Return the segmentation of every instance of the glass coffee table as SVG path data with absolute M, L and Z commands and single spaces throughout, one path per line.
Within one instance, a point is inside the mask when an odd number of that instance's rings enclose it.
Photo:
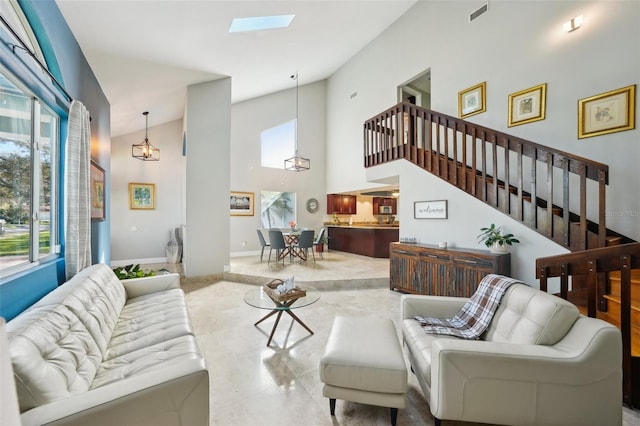
M 271 331 L 267 344 L 269 346 L 283 312 L 285 312 L 306 329 L 309 333 L 314 334 L 312 330 L 296 315 L 291 311 L 308 306 L 316 302 L 320 299 L 320 292 L 316 289 L 310 286 L 296 285 L 297 288 L 304 290 L 307 293 L 301 297 L 296 297 L 283 301 L 279 301 L 272 299 L 262 286 L 253 287 L 245 293 L 243 298 L 246 303 L 251 306 L 260 309 L 271 310 L 266 315 L 254 324 L 256 326 L 273 315 L 277 314 L 276 320 Z

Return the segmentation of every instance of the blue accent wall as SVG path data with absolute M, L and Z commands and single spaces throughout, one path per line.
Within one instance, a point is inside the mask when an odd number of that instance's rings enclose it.
M 105 199 L 109 201 L 110 191 L 110 107 L 105 95 L 54 0 L 29 1 L 19 0 L 20 5 L 36 36 L 45 58 L 49 70 L 73 98 L 82 102 L 91 113 L 92 157 L 106 172 L 105 181 Z M 8 320 L 14 317 L 65 281 L 63 205 L 64 193 L 64 158 L 69 102 L 52 83 L 42 76 L 33 60 L 23 52 L 15 55 L 9 45 L 16 43 L 0 25 L 0 52 L 3 64 L 60 116 L 60 141 L 59 234 L 59 240 L 62 247 L 61 257 L 20 273 L 0 278 L 0 315 Z M 92 262 L 110 263 L 110 233 L 109 214 L 107 210 L 107 221 L 92 223 Z
M 64 263 L 63 258 L 59 260 L 42 265 L 30 270 L 26 273 L 19 274 L 11 282 L 0 285 L 0 315 L 8 320 L 14 317 L 58 286 L 58 282 L 64 281 Z

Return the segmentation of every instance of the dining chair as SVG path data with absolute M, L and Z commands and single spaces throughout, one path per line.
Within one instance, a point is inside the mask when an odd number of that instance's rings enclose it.
M 270 262 L 272 252 L 275 248 L 276 252 L 277 260 L 282 259 L 284 264 L 285 251 L 288 247 L 285 242 L 282 231 L 278 230 L 269 230 L 270 249 L 269 254 L 268 265 Z
M 324 244 L 323 240 L 324 236 L 324 234 L 326 231 L 325 227 L 322 227 L 319 232 L 317 236 L 317 237 L 313 243 L 314 249 L 318 246 L 322 245 Z M 323 250 L 319 251 L 321 259 L 323 259 Z M 315 258 L 314 256 L 314 260 L 315 262 Z
M 270 244 L 266 242 L 264 237 L 260 229 L 257 229 L 257 232 L 260 244 L 261 244 L 261 255 L 260 260 L 262 264 L 263 259 L 263 255 L 265 247 L 270 247 Z
M 315 256 L 313 251 L 314 243 L 314 230 L 303 230 L 300 235 L 299 242 L 295 247 L 298 253 L 301 260 L 307 260 L 308 256 L 308 252 L 311 247 L 313 257 L 315 263 Z

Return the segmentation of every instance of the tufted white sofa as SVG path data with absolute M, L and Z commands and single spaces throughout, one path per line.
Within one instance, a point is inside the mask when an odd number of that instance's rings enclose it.
M 9 344 L 23 426 L 32 425 L 204 425 L 209 425 L 209 375 L 194 338 L 178 274 L 173 274 L 119 281 L 109 266 L 98 264 L 85 269 L 12 320 L 7 325 Z
M 489 327 L 479 340 L 466 340 L 448 336 L 426 334 L 413 316 L 417 315 L 440 318 L 452 318 L 468 299 L 464 298 L 411 295 L 402 295 L 401 308 L 403 338 L 412 367 L 438 425 L 442 419 L 508 425 L 620 425 L 622 421 L 622 353 L 621 334 L 617 328 L 603 321 L 581 315 L 576 307 L 563 299 L 540 291 L 523 284 L 514 284 L 507 291 Z

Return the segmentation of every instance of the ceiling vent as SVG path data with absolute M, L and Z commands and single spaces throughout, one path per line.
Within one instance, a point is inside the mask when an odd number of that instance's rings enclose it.
M 469 15 L 469 22 L 471 22 L 473 21 L 488 11 L 488 2 L 481 7 Z

